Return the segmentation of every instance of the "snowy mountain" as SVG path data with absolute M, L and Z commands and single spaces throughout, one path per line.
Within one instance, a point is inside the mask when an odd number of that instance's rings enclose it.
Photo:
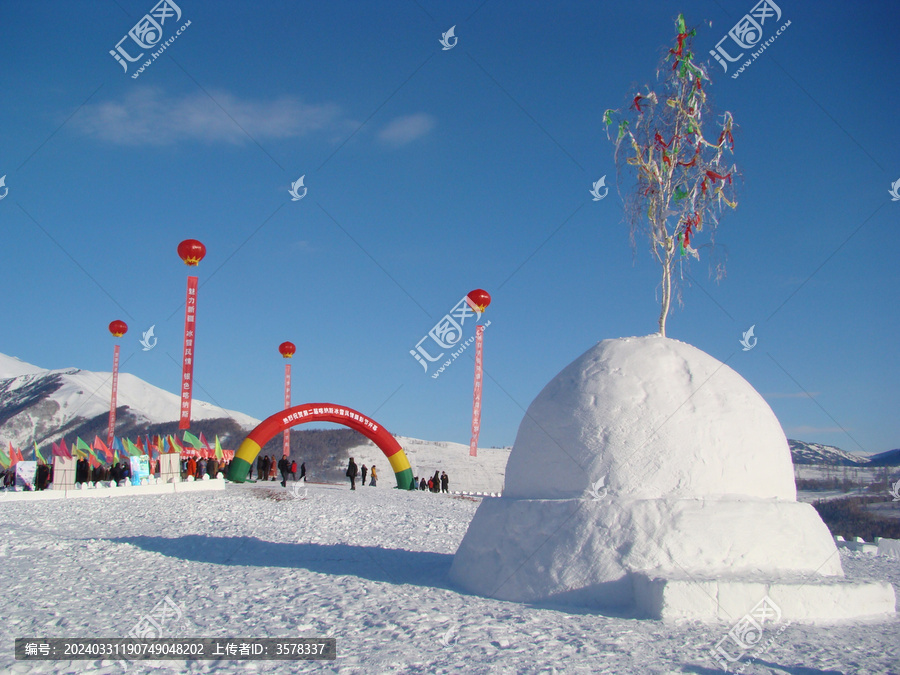
M 869 458 L 869 466 L 900 466 L 900 448 L 872 455 Z
M 94 372 L 74 368 L 54 370 L 46 370 L 0 353 L 0 444 L 5 445 L 9 442 L 20 448 L 29 448 L 35 441 L 39 446 L 58 441 L 60 437 L 78 435 L 90 441 L 97 432 L 103 437 L 108 420 L 112 373 L 108 372 Z M 180 409 L 180 399 L 177 395 L 154 386 L 130 374 L 120 372 L 118 382 L 117 411 L 117 432 L 123 436 L 145 431 L 152 426 L 177 425 Z M 222 420 L 224 429 L 234 435 L 251 430 L 260 421 L 239 412 L 232 411 L 195 399 L 192 406 L 192 419 L 198 422 Z
M 833 446 L 788 439 L 793 462 L 795 465 L 818 464 L 824 464 L 846 466 L 857 466 L 869 464 L 870 458 L 859 455 L 855 455 Z

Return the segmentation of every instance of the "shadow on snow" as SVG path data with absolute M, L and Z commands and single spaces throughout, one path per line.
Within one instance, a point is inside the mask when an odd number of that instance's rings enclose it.
M 453 558 L 453 554 L 445 554 L 342 544 L 286 543 L 269 542 L 253 537 L 224 537 L 192 535 L 173 538 L 143 536 L 110 538 L 109 541 L 131 545 L 171 557 L 201 563 L 236 566 L 297 568 L 330 575 L 352 575 L 375 581 L 433 587 L 453 590 L 448 581 L 448 574 Z

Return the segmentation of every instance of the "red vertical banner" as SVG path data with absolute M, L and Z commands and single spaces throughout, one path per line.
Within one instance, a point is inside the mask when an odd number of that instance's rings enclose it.
M 181 386 L 181 407 L 179 429 L 185 430 L 190 428 L 194 356 L 195 352 L 196 318 L 198 277 L 189 276 L 187 280 L 187 288 L 183 360 L 183 368 Z
M 477 325 L 476 331 L 475 371 L 474 378 L 473 408 L 472 421 L 472 435 L 470 443 L 470 456 L 477 457 L 477 445 L 480 432 L 482 397 L 483 359 L 483 335 L 484 325 Z
M 108 436 L 107 445 L 111 447 L 113 443 L 116 419 L 117 395 L 117 385 L 119 365 L 120 347 L 117 343 L 114 347 L 114 358 L 112 376 L 112 382 L 111 405 L 108 426 Z
M 291 363 L 285 363 L 285 409 L 289 409 L 291 406 Z M 284 430 L 283 449 L 283 456 L 286 457 L 290 455 L 290 427 Z

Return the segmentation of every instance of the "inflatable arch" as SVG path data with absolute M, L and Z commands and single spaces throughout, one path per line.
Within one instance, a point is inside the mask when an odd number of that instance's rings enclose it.
M 262 422 L 250 432 L 237 451 L 229 469 L 228 480 L 235 482 L 245 482 L 252 464 L 263 446 L 276 435 L 295 425 L 312 422 L 330 422 L 340 424 L 359 432 L 374 442 L 385 454 L 395 474 L 398 489 L 410 489 L 413 482 L 412 470 L 405 454 L 396 439 L 383 427 L 370 418 L 350 408 L 327 403 L 309 403 L 286 409 L 271 416 Z

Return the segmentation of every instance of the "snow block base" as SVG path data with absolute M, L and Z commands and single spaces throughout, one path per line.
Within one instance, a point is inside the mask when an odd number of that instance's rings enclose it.
M 611 498 L 552 500 L 513 499 L 505 497 L 483 499 L 454 558 L 449 579 L 469 592 L 505 600 L 627 609 L 637 607 L 632 581 L 634 573 L 651 577 L 705 579 L 728 578 L 771 580 L 800 577 L 816 580 L 843 577 L 839 555 L 831 536 L 812 506 L 792 501 L 751 499 L 694 499 L 616 500 Z
M 889 582 L 864 582 L 839 579 L 801 579 L 774 581 L 754 581 L 735 579 L 678 579 L 653 577 L 643 574 L 633 574 L 632 579 L 637 611 L 642 618 L 669 620 L 689 619 L 707 621 L 736 622 L 765 597 L 780 613 L 779 620 L 804 623 L 831 622 L 864 618 L 882 618 L 895 612 L 896 599 L 893 587 Z

